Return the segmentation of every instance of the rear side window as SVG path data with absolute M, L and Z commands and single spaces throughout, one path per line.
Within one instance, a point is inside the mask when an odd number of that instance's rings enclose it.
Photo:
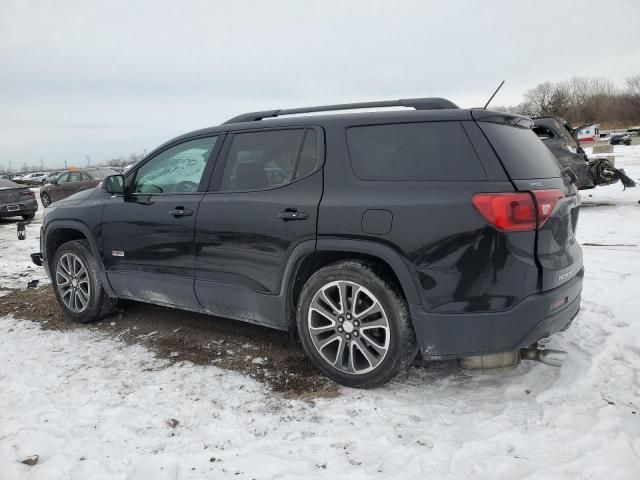
M 364 180 L 415 181 L 486 180 L 486 175 L 460 122 L 426 122 L 355 127 L 347 129 L 347 141 L 352 165 L 355 175 Z
M 240 133 L 234 135 L 225 166 L 221 187 L 221 191 L 241 191 L 265 189 L 279 187 L 309 174 L 315 169 L 317 158 L 317 136 L 314 130 L 308 129 L 290 129 L 282 130 Z
M 496 151 L 505 168 L 512 179 L 523 180 L 561 177 L 561 172 L 557 159 L 532 130 L 518 127 L 486 122 L 477 122 L 484 132 Z

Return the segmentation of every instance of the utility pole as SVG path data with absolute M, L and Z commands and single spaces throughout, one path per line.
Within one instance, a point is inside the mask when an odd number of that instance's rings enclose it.
M 42 171 L 44 169 L 44 165 L 43 160 L 44 159 L 40 158 L 40 166 Z
M 87 167 L 91 166 L 90 165 L 90 155 L 87 154 L 86 157 L 87 163 Z
M 64 168 L 66 171 L 68 167 L 67 166 L 67 159 L 64 159 Z

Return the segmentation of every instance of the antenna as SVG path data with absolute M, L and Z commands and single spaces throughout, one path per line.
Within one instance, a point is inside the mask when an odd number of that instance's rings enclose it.
M 491 96 L 483 108 L 484 109 L 486 110 L 488 106 L 498 92 L 501 88 L 505 82 L 505 80 L 503 80 Z

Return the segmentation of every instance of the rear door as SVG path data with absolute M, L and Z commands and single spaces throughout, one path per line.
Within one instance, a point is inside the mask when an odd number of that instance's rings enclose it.
M 580 202 L 577 188 L 562 174 L 560 165 L 555 157 L 537 137 L 532 130 L 508 123 L 502 123 L 494 121 L 480 121 L 478 123 L 498 155 L 506 171 L 516 188 L 521 191 L 533 191 L 537 193 L 538 208 L 544 210 L 549 216 L 537 230 L 536 254 L 541 270 L 541 289 L 546 290 L 554 288 L 570 280 L 582 271 L 582 250 L 575 237 Z
M 221 156 L 224 160 L 217 163 L 210 191 L 204 195 L 198 213 L 196 225 L 196 277 L 195 288 L 198 299 L 205 309 L 213 314 L 276 326 L 284 326 L 284 307 L 281 284 L 285 267 L 292 251 L 306 241 L 315 247 L 317 214 L 323 186 L 321 166 L 323 138 L 320 128 L 289 128 L 239 132 L 227 135 Z

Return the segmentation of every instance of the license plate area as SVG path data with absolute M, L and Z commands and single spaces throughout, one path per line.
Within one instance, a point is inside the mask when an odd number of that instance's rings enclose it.
M 19 205 L 8 205 L 6 208 L 7 211 L 12 212 L 21 210 Z

